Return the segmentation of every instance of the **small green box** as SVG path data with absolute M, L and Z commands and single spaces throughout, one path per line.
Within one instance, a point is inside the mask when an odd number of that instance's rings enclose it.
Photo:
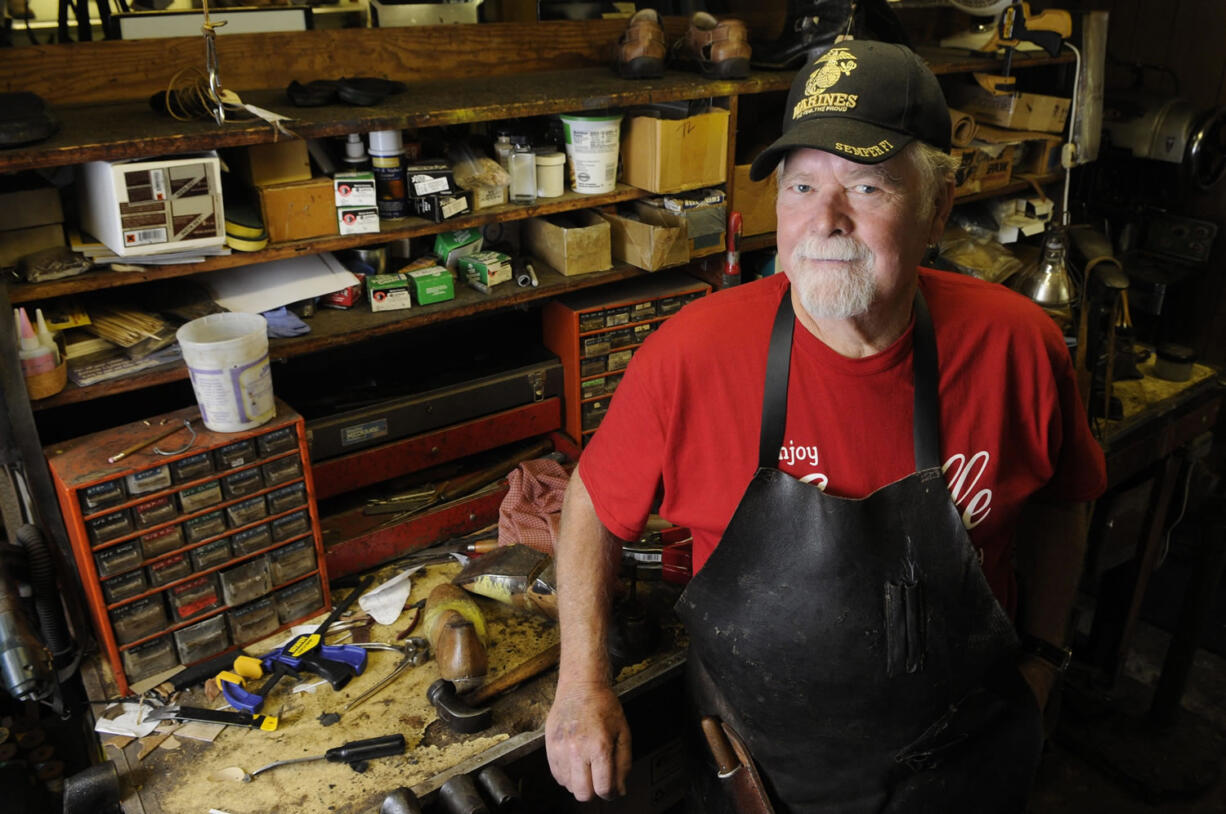
M 408 272 L 411 282 L 414 297 L 418 305 L 426 305 L 454 299 L 455 294 L 453 277 L 447 269 L 441 266 L 432 266 L 427 268 Z
M 397 273 L 367 276 L 366 283 L 372 311 L 381 311 L 406 309 L 411 307 L 411 300 L 409 288 L 409 281 L 406 275 Z
M 434 254 L 444 266 L 451 270 L 455 270 L 457 259 L 461 256 L 481 251 L 483 240 L 481 232 L 476 229 L 464 229 L 439 233 L 435 236 Z

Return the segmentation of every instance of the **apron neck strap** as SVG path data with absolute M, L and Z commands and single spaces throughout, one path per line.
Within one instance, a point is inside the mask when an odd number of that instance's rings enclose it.
M 940 451 L 937 347 L 931 319 L 923 294 L 917 289 L 914 303 L 915 325 L 913 332 L 913 361 L 914 395 L 913 430 L 916 471 L 941 467 Z M 759 447 L 759 468 L 777 468 L 786 422 L 787 398 L 791 351 L 795 317 L 789 288 L 783 295 L 773 325 L 768 354 Z

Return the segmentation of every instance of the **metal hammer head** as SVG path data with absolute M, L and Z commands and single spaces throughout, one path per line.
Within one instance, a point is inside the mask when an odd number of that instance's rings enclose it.
M 492 721 L 492 712 L 490 708 L 474 708 L 460 699 L 454 684 L 446 679 L 436 679 L 427 690 L 427 698 L 437 711 L 440 719 L 456 732 L 467 734 L 478 732 L 488 727 Z

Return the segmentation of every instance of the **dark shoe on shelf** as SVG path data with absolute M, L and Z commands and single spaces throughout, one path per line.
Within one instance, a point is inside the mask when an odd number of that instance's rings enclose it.
M 630 18 L 625 31 L 619 40 L 616 68 L 620 76 L 632 79 L 657 78 L 663 75 L 665 58 L 667 54 L 667 44 L 657 11 L 653 9 L 641 9 Z
M 785 26 L 777 40 L 768 43 L 754 42 L 753 47 L 753 67 L 774 70 L 793 70 L 813 62 L 842 36 L 910 45 L 905 31 L 887 0 L 862 0 L 858 3 L 847 0 L 788 0 Z
M 702 75 L 709 78 L 742 79 L 749 75 L 751 51 L 746 24 L 742 20 L 730 19 L 718 20 L 708 12 L 697 12 L 692 16 L 686 35 L 674 44 L 674 57 L 680 63 L 696 64 Z

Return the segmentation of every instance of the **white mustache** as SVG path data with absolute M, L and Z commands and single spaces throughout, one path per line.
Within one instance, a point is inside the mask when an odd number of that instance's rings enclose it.
M 849 262 L 862 262 L 871 259 L 872 254 L 866 245 L 852 237 L 838 237 L 822 238 L 810 236 L 797 243 L 794 249 L 794 256 L 804 259 Z

